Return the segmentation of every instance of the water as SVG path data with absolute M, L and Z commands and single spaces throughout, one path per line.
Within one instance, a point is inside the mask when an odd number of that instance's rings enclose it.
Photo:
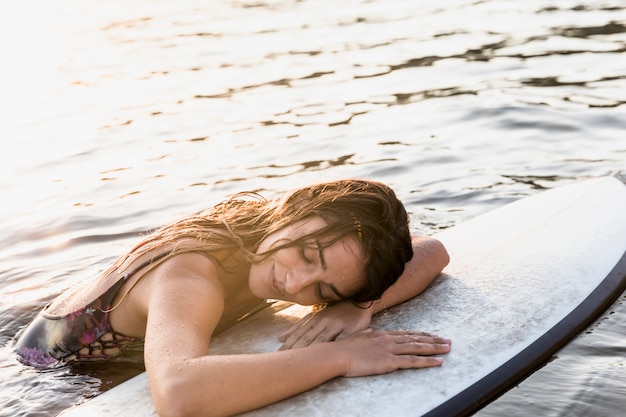
M 451 0 L 432 2 L 397 0 L 295 1 L 162 1 L 27 0 L 0 5 L 3 65 L 0 80 L 4 103 L 0 131 L 0 230 L 0 416 L 47 416 L 105 390 L 138 371 L 104 367 L 41 372 L 22 366 L 10 352 L 14 337 L 49 299 L 106 267 L 110 261 L 137 241 L 138 234 L 208 205 L 239 190 L 258 190 L 267 195 L 302 184 L 342 177 L 368 177 L 393 185 L 410 210 L 415 233 L 432 234 L 513 200 L 580 179 L 626 169 L 626 6 L 622 0 L 505 1 Z M 597 323 L 562 350 L 550 363 L 478 414 L 482 416 L 525 415 L 614 416 L 626 409 L 624 350 L 626 346 L 624 294 Z

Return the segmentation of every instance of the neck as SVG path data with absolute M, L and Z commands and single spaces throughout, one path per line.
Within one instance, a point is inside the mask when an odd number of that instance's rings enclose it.
M 250 267 L 250 263 L 245 259 L 245 255 L 241 257 L 234 256 L 231 261 L 221 267 L 219 279 L 222 284 L 226 294 L 224 301 L 226 305 L 219 325 L 228 327 L 236 322 L 256 307 L 262 300 L 253 295 L 249 287 L 248 280 Z
M 248 283 L 248 279 L 250 268 L 250 264 L 243 252 L 239 250 L 223 250 L 211 254 L 220 267 L 218 278 L 222 285 L 226 293 L 226 304 L 242 299 L 246 300 L 253 297 L 250 291 Z

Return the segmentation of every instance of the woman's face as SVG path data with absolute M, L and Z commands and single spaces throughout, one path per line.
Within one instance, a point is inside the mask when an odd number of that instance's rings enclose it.
M 259 298 L 284 300 L 304 305 L 311 305 L 320 303 L 338 301 L 354 294 L 361 289 L 365 282 L 364 257 L 356 238 L 347 235 L 327 248 L 313 237 L 298 245 L 278 250 L 258 264 L 252 264 L 249 275 L 249 286 L 253 294 Z M 259 246 L 258 253 L 263 253 L 273 248 L 290 242 L 321 229 L 327 224 L 318 216 L 294 223 L 268 236 Z

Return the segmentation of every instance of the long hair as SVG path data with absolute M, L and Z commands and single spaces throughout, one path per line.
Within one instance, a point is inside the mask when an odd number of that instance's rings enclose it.
M 361 246 L 365 259 L 366 285 L 349 299 L 356 303 L 376 300 L 396 281 L 413 254 L 406 210 L 393 191 L 386 185 L 373 181 L 350 179 L 317 184 L 296 189 L 282 198 L 267 200 L 254 193 L 241 193 L 216 205 L 205 212 L 184 218 L 160 229 L 147 237 L 116 263 L 117 267 L 133 254 L 139 255 L 168 244 L 174 247 L 171 253 L 159 262 L 177 253 L 196 251 L 208 252 L 225 249 L 241 250 L 251 263 L 260 262 L 272 253 L 289 246 L 293 246 L 312 238 L 324 238 L 324 245 L 329 246 L 346 236 L 354 236 Z M 324 228 L 294 241 L 275 247 L 264 253 L 256 253 L 260 243 L 269 235 L 289 225 L 312 216 L 320 216 L 327 224 Z M 194 245 L 175 245 L 185 239 L 193 239 Z

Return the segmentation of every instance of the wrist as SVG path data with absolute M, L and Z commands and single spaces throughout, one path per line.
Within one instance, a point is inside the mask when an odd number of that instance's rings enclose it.
M 319 364 L 323 363 L 327 373 L 327 379 L 331 379 L 336 377 L 340 377 L 348 375 L 350 367 L 350 355 L 347 349 L 344 348 L 344 343 L 341 343 L 341 340 L 325 343 L 319 343 L 307 346 L 305 349 L 315 352 L 314 355 L 320 358 L 320 360 L 312 361 L 309 363 L 317 363 L 316 370 L 320 370 Z
M 371 318 L 376 314 L 384 309 L 380 300 L 380 299 L 369 302 L 366 302 L 357 304 L 357 308 L 363 312 L 363 314 L 366 314 Z

